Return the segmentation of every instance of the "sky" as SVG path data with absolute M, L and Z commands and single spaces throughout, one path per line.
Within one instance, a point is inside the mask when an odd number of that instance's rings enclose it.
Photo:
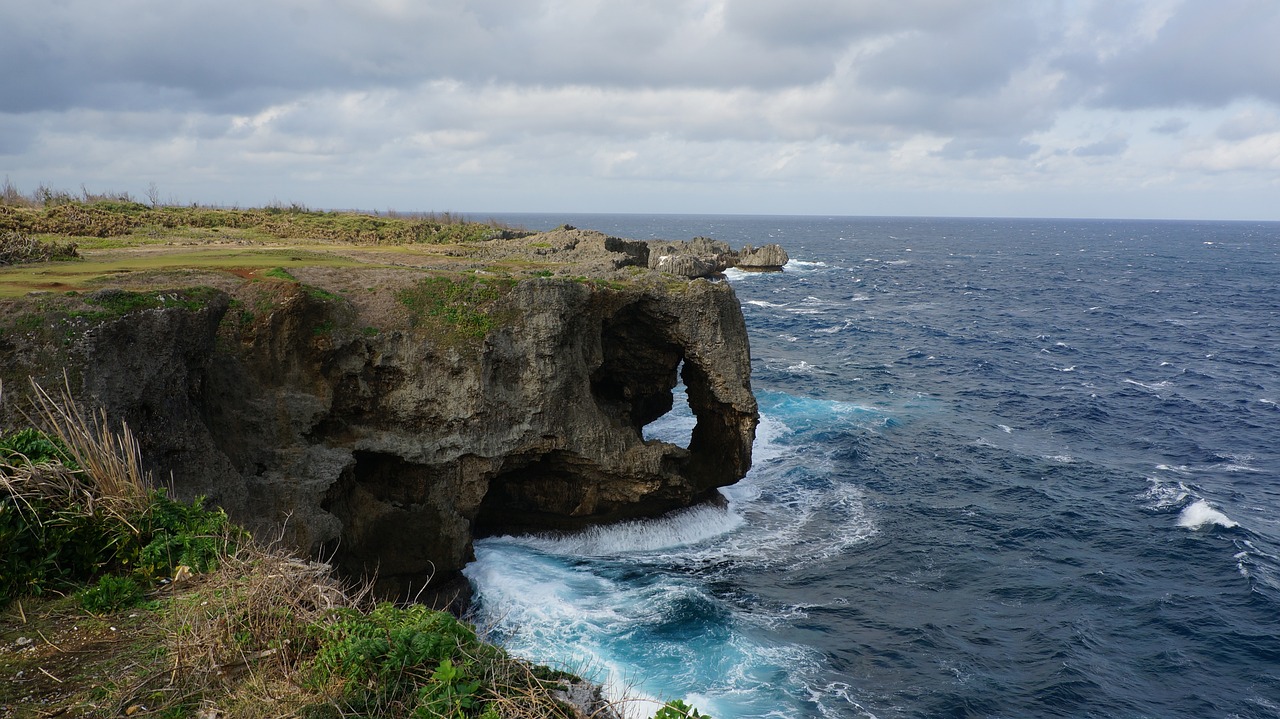
M 166 202 L 254 206 L 275 202 L 371 210 L 483 212 L 588 212 L 1071 217 L 1280 220 L 1280 2 L 1269 0 L 333 0 L 40 0 L 0 0 L 0 174 L 27 193 L 42 184 L 59 189 L 125 192 Z

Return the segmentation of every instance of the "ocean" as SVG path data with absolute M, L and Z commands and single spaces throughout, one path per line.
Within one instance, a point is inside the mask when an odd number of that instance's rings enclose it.
M 474 585 L 479 623 L 514 654 L 587 674 L 627 698 L 632 716 L 651 716 L 659 700 L 682 698 L 714 717 L 1279 717 L 1280 694 L 1280 223 L 728 216 L 506 215 L 497 218 L 535 230 L 566 223 L 636 239 L 710 237 L 736 245 L 781 242 L 793 258 L 781 274 L 728 273 L 748 323 L 761 420 L 750 474 L 722 492 L 727 503 L 568 536 L 490 538 L 480 541 L 466 574 Z M 685 443 L 694 420 L 678 397 L 675 411 L 646 428 L 647 435 Z

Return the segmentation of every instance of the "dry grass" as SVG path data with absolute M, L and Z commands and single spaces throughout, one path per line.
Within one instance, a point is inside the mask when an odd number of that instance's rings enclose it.
M 95 416 L 84 413 L 72 396 L 68 380 L 64 374 L 64 384 L 57 396 L 52 395 L 31 377 L 34 417 L 24 412 L 26 419 L 34 426 L 40 426 L 49 436 L 60 440 L 77 466 L 73 468 L 58 462 L 0 462 L 0 489 L 17 501 L 17 507 L 31 509 L 33 500 L 40 500 L 55 511 L 72 510 L 87 515 L 103 514 L 133 529 L 127 518 L 137 515 L 146 504 L 151 478 L 141 467 L 140 449 L 128 426 L 123 424 L 118 434 L 110 429 L 104 411 Z M 0 383 L 0 403 L 3 403 L 3 383 Z
M 359 606 L 366 600 L 366 590 L 345 588 L 334 578 L 328 565 L 301 560 L 282 551 L 250 544 L 225 559 L 217 571 L 176 581 L 161 593 L 170 595 L 156 629 L 159 644 L 166 650 L 163 667 L 123 689 L 117 702 L 121 711 L 141 705 L 152 711 L 195 706 L 216 707 L 220 718 L 294 716 L 303 708 L 327 701 L 324 695 L 305 685 L 307 663 L 316 651 L 314 627 L 328 620 L 336 608 Z
M 0 231 L 0 266 L 50 261 L 56 259 L 71 259 L 79 257 L 76 242 L 63 243 L 54 241 L 45 242 L 18 231 Z
M 153 483 L 149 473 L 142 469 L 141 450 L 127 423 L 122 423 L 118 432 L 112 430 L 102 409 L 95 415 L 86 413 L 73 398 L 68 377 L 64 374 L 64 381 L 56 396 L 51 394 L 31 377 L 30 381 L 33 391 L 32 400 L 35 405 L 35 417 L 27 416 L 28 420 L 62 442 L 86 479 L 85 491 L 121 521 L 127 516 L 138 513 L 144 506 Z

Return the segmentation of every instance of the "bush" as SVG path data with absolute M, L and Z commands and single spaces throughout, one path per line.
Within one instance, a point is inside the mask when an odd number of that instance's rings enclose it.
M 0 266 L 63 259 L 73 259 L 79 257 L 77 243 L 44 242 L 18 231 L 0 232 Z
M 26 428 L 0 437 L 0 463 L 12 465 L 43 464 L 53 462 L 59 462 L 71 469 L 78 469 L 68 453 L 66 446 L 61 441 L 33 428 Z
M 80 592 L 79 597 L 80 603 L 86 610 L 98 613 L 114 611 L 130 607 L 138 603 L 143 598 L 143 590 L 132 578 L 108 575 L 99 578 L 97 584 Z
M 495 648 L 479 643 L 473 630 L 450 615 L 418 605 L 402 608 L 383 603 L 366 614 L 353 610 L 342 610 L 339 621 L 322 628 L 321 649 L 315 660 L 313 676 L 318 684 L 338 683 L 342 699 L 351 709 L 361 712 L 383 712 L 397 706 L 415 717 L 461 717 L 478 702 L 477 692 L 482 684 L 476 668 L 499 653 Z
M 247 533 L 232 524 L 223 510 L 211 510 L 203 508 L 204 498 L 200 497 L 188 504 L 168 498 L 162 490 L 155 490 L 142 516 L 138 517 L 135 526 L 139 527 L 138 550 L 135 572 L 149 579 L 171 576 L 179 566 L 184 566 L 197 573 L 204 573 L 216 569 L 221 559 L 234 552 L 238 544 L 247 538 Z
M 120 487 L 82 468 L 71 457 L 80 457 L 100 473 L 112 463 L 103 461 L 103 447 L 70 449 L 66 441 L 31 428 L 0 437 L 0 548 L 0 607 L 21 594 L 41 595 L 49 591 L 66 592 L 106 574 L 131 574 L 145 586 L 161 577 L 171 576 L 180 565 L 196 572 L 209 572 L 248 535 L 231 524 L 224 512 L 204 509 L 202 498 L 188 504 L 168 498 L 161 489 L 134 497 L 132 483 L 125 494 L 110 494 L 106 487 Z

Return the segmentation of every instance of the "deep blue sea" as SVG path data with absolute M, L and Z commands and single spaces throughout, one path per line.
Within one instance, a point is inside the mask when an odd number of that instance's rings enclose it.
M 475 586 L 481 620 L 516 654 L 584 672 L 632 698 L 684 698 L 715 717 L 1279 717 L 1280 694 L 1280 223 L 608 215 L 500 216 L 535 230 L 567 222 L 625 237 L 685 239 L 701 234 L 735 244 L 781 242 L 793 257 L 782 274 L 729 274 L 743 308 L 752 343 L 753 383 L 762 414 L 750 475 L 722 492 L 728 503 L 566 537 L 493 538 L 480 542 L 467 574 Z M 650 436 L 686 443 L 692 421 L 685 403 L 646 429 Z M 632 713 L 648 717 L 657 705 L 636 701 Z

